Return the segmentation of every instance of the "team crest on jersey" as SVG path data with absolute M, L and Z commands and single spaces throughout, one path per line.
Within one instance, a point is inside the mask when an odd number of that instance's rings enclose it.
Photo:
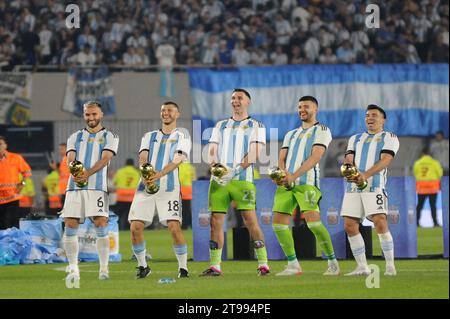
M 301 133 L 299 136 L 300 139 L 306 136 L 306 139 L 308 139 L 313 135 L 310 133 L 306 133 L 308 134 Z
M 377 143 L 381 142 L 381 137 L 378 137 L 376 140 Z
M 372 138 L 367 138 L 365 142 L 366 143 L 370 143 L 372 140 Z

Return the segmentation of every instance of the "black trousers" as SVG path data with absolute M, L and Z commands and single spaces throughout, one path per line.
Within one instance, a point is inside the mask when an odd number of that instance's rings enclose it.
M 182 200 L 182 229 L 187 229 L 192 227 L 192 213 L 191 200 Z
M 15 227 L 19 228 L 19 220 L 21 216 L 19 214 L 19 200 L 3 204 L 0 204 L 0 229 L 5 229 L 13 227 Z
M 131 205 L 131 202 L 125 202 L 117 201 L 115 207 L 115 213 L 118 215 L 119 219 L 119 229 L 122 230 L 129 230 L 130 226 L 128 222 L 128 216 Z
M 435 226 L 439 224 L 437 223 L 436 210 L 436 204 L 437 194 L 419 194 L 418 197 L 418 202 L 416 210 L 417 221 L 417 225 L 419 225 L 419 222 L 421 214 L 425 201 L 428 196 L 429 199 L 429 203 L 430 205 L 432 218 Z

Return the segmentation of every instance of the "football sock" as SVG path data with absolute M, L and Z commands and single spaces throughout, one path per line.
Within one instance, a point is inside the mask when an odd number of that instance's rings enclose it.
M 183 245 L 173 245 L 173 249 L 177 258 L 179 266 L 179 268 L 182 268 L 187 270 L 187 245 L 185 244 Z
M 260 266 L 267 266 L 268 268 L 268 264 L 267 251 L 263 240 L 256 240 L 254 242 L 253 240 L 254 250 L 257 257 L 259 267 Z
M 214 267 L 219 270 L 220 270 L 220 266 L 222 253 L 222 248 L 218 248 L 218 243 L 211 240 L 210 241 L 210 266 Z
M 353 255 L 359 267 L 367 267 L 367 262 L 365 252 L 365 244 L 362 235 L 359 233 L 356 235 L 348 238 Z
M 133 248 L 134 255 L 135 255 L 138 262 L 138 266 L 141 267 L 147 267 L 146 256 L 146 245 L 145 241 L 139 244 L 133 244 L 132 248 Z
M 336 260 L 336 258 L 334 252 L 332 241 L 328 231 L 321 221 L 316 221 L 318 222 L 308 222 L 307 224 L 308 228 L 312 231 L 322 250 L 328 260 Z
M 99 257 L 100 269 L 100 270 L 104 271 L 108 271 L 108 267 L 110 248 L 110 242 L 108 234 L 108 227 L 106 226 L 104 227 L 96 227 L 96 231 L 97 237 L 96 244 Z
M 78 265 L 78 260 L 79 246 L 77 232 L 78 232 L 78 228 L 74 228 L 66 227 L 65 230 L 65 235 L 63 239 L 63 243 L 65 251 L 69 264 L 70 265 Z
M 283 251 L 287 257 L 289 264 L 289 261 L 297 261 L 294 244 L 293 238 L 288 225 L 278 224 L 273 224 L 273 228 L 279 243 Z
M 394 248 L 393 239 L 391 234 L 389 231 L 383 234 L 378 234 L 378 235 L 383 253 L 385 257 L 386 263 L 386 265 L 393 265 L 394 263 Z

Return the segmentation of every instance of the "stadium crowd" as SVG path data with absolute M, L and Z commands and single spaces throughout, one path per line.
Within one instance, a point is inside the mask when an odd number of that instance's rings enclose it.
M 70 15 L 65 10 L 70 1 L 44 0 L 0 0 L 0 69 L 9 71 L 16 65 L 45 65 L 66 66 L 74 63 L 82 65 L 99 64 L 135 66 L 148 65 L 273 65 L 311 63 L 449 63 L 448 0 L 349 1 L 333 0 L 182 0 L 131 0 L 127 1 L 89 0 L 76 1 L 80 9 L 80 28 L 66 28 L 66 18 Z M 380 8 L 380 28 L 366 29 L 366 4 L 377 3 Z

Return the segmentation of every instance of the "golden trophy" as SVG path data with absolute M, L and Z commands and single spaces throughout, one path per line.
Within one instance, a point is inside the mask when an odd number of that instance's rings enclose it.
M 268 173 L 269 177 L 278 185 L 285 179 L 287 175 L 286 171 L 276 166 L 272 166 L 274 167 L 269 168 Z M 283 186 L 287 189 L 285 190 L 290 190 L 294 188 L 295 184 L 293 181 L 290 185 L 285 185 Z
M 75 177 L 76 177 L 80 176 L 83 172 L 84 168 L 84 166 L 80 161 L 76 160 L 75 160 L 69 163 L 69 170 L 71 175 Z M 80 182 L 76 182 L 75 184 L 79 187 L 81 188 L 87 186 L 88 182 L 87 179 L 86 181 Z
M 347 164 L 342 164 L 340 168 L 342 176 L 344 176 L 347 180 L 350 179 L 358 178 L 360 175 L 360 173 L 356 166 L 352 164 L 346 163 Z M 362 190 L 366 188 L 368 184 L 367 181 L 365 181 L 357 185 L 358 189 L 361 190 Z
M 148 163 L 147 163 L 140 165 L 140 172 L 143 179 L 147 179 L 150 178 L 156 174 L 156 172 L 152 165 Z M 159 190 L 159 186 L 155 184 L 151 183 L 153 184 L 145 185 L 145 191 L 149 194 L 154 194 L 158 192 Z
M 218 178 L 220 178 L 224 176 L 229 172 L 229 168 L 219 163 L 217 163 L 212 166 L 210 171 L 212 175 Z

